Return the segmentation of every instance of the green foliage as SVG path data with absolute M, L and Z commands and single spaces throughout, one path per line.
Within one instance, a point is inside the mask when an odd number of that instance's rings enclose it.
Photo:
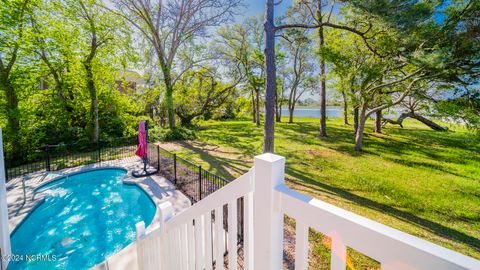
M 471 92 L 466 92 L 458 97 L 445 100 L 443 100 L 435 104 L 435 108 L 440 116 L 465 124 L 467 128 L 474 131 L 480 136 L 480 92 L 479 90 Z
M 6 151 L 10 151 L 14 148 L 29 148 L 49 144 L 81 142 L 88 142 L 90 125 L 91 95 L 87 90 L 87 81 L 84 63 L 87 55 L 91 52 L 91 26 L 85 14 L 89 14 L 94 22 L 98 41 L 103 43 L 96 50 L 97 57 L 92 60 L 93 77 L 99 109 L 100 138 L 104 140 L 115 137 L 130 136 L 136 133 L 137 122 L 145 114 L 141 103 L 137 103 L 135 93 L 120 94 L 115 85 L 119 70 L 131 61 L 129 49 L 130 37 L 129 29 L 123 20 L 100 8 L 97 1 L 52 1 L 48 0 L 36 1 L 18 1 L 6 1 L 7 5 L 1 5 L 0 35 L 5 34 L 0 41 L 0 56 L 5 63 L 11 59 L 17 47 L 16 59 L 9 74 L 8 81 L 0 80 L 0 127 L 9 129 L 10 121 L 14 115 L 19 122 L 19 128 L 13 132 L 5 132 Z M 18 101 L 17 107 L 6 98 L 10 86 Z M 28 3 L 24 11 L 24 20 L 20 16 L 22 3 Z M 20 24 L 23 31 L 19 32 Z
M 214 114 L 225 109 L 224 104 L 233 98 L 237 82 L 233 84 L 225 84 L 217 80 L 217 71 L 214 67 L 195 70 L 191 70 L 185 73 L 181 80 L 177 83 L 174 95 L 174 100 L 176 105 L 175 110 L 176 114 L 180 118 L 182 126 L 188 127 L 192 125 L 192 121 L 198 117 L 211 118 L 213 114 Z
M 191 140 L 196 138 L 196 134 L 194 130 L 179 126 L 180 127 L 175 127 L 173 130 L 159 127 L 154 127 L 149 130 L 149 140 L 152 142 L 164 141 L 166 142 L 170 141 L 187 140 Z

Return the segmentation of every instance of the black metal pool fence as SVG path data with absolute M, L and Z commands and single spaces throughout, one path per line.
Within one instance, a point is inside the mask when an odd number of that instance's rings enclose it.
M 158 153 L 157 157 L 159 157 L 159 174 L 163 176 L 174 184 L 176 188 L 188 197 L 193 205 L 212 193 L 229 183 L 231 181 L 225 179 L 206 170 L 199 165 L 180 157 L 175 154 L 160 147 L 157 147 Z M 239 249 L 241 248 L 243 243 L 244 229 L 244 201 L 243 197 L 237 200 L 237 228 Z M 223 223 L 224 227 L 228 232 L 228 209 L 227 205 L 223 205 L 224 216 Z M 241 269 L 243 269 L 243 265 L 239 265 Z M 227 244 L 227 240 L 225 237 L 225 244 Z M 211 213 L 213 218 L 215 216 Z
M 137 146 L 137 137 L 123 137 L 97 143 L 78 143 L 70 144 L 48 145 L 33 149 L 18 151 L 4 155 L 5 164 L 5 169 L 7 181 L 18 177 L 37 172 L 55 171 L 79 166 L 97 163 L 104 161 L 133 157 Z M 148 146 L 149 160 L 150 165 L 158 169 L 158 173 L 168 179 L 194 203 L 195 203 L 227 184 L 229 181 L 175 154 L 162 148 L 158 145 L 150 143 Z
M 12 179 L 36 172 L 43 172 L 54 171 L 112 160 L 133 157 L 137 146 L 137 137 L 131 138 L 118 138 L 93 144 L 89 143 L 83 143 L 52 145 L 48 145 L 38 148 L 8 154 L 4 156 L 7 182 Z M 149 165 L 157 169 L 159 174 L 173 183 L 175 187 L 188 197 L 193 205 L 212 193 L 231 182 L 181 157 L 174 153 L 164 149 L 155 144 L 148 144 Z M 243 197 L 237 200 L 237 228 L 240 247 L 243 242 L 243 216 L 244 208 Z M 224 205 L 224 227 L 228 231 L 228 207 Z
M 137 142 L 137 138 L 129 138 L 123 137 L 97 143 L 78 143 L 68 144 L 48 145 L 37 148 L 17 151 L 11 153 L 5 154 L 5 169 L 7 181 L 17 177 L 37 172 L 54 171 L 110 160 L 124 158 L 134 155 Z

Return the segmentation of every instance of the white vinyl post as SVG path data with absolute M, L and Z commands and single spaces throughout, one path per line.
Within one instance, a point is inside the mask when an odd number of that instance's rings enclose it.
M 173 216 L 173 206 L 170 201 L 166 201 L 159 205 L 159 209 L 160 213 L 159 221 L 161 242 L 160 253 L 160 269 L 171 269 L 170 265 L 169 265 L 172 260 L 168 256 L 168 252 L 170 252 L 165 249 L 169 246 L 168 240 L 169 238 L 167 234 L 166 226 L 166 222 L 170 220 Z M 185 259 L 187 258 L 182 258 Z
M 3 259 L 11 254 L 10 237 L 8 223 L 8 212 L 6 192 L 5 166 L 4 161 L 3 142 L 2 131 L 0 128 L 0 224 L 0 244 L 2 259 L 1 257 L 2 263 L 2 270 L 6 269 L 9 262 Z
M 277 155 L 267 153 L 262 155 L 256 156 L 254 160 L 254 204 L 253 208 L 254 224 L 254 235 L 255 239 L 254 244 L 254 269 L 271 270 L 282 269 L 283 257 L 283 215 L 280 211 L 280 206 L 275 195 L 275 188 L 280 185 L 284 185 L 284 175 L 285 159 Z

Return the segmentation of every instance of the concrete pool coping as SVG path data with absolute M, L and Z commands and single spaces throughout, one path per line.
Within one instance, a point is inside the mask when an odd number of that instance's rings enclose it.
M 123 169 L 127 170 L 127 174 L 124 179 L 125 184 L 136 184 L 146 192 L 157 206 L 156 214 L 152 222 L 147 229 L 147 233 L 158 226 L 159 210 L 158 205 L 167 201 L 171 201 L 174 211 L 174 215 L 191 206 L 191 202 L 184 194 L 177 190 L 173 184 L 162 176 L 154 175 L 141 178 L 136 178 L 132 176 L 131 171 L 141 168 L 141 159 L 137 157 L 126 158 L 108 161 L 55 171 L 49 172 L 39 172 L 12 179 L 6 184 L 7 188 L 7 198 L 9 217 L 9 227 L 10 233 L 42 202 L 44 197 L 41 193 L 36 195 L 34 190 L 50 182 L 71 174 L 86 172 L 97 169 Z M 136 250 L 135 241 L 115 254 L 111 256 L 105 261 L 92 268 L 94 269 L 137 269 Z M 24 202 L 23 189 L 22 184 L 25 183 L 26 199 Z

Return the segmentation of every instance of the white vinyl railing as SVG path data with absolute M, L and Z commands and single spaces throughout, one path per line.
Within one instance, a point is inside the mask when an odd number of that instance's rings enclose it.
M 238 243 L 237 220 L 238 215 L 237 210 L 238 199 L 243 198 L 243 221 L 243 236 L 245 260 L 251 261 L 250 257 L 253 226 L 252 219 L 253 215 L 252 200 L 252 181 L 253 169 L 247 173 L 224 187 L 219 191 L 214 193 L 203 199 L 193 206 L 181 213 L 172 217 L 172 207 L 169 202 L 162 204 L 160 208 L 161 215 L 159 228 L 144 236 L 144 224 L 137 224 L 137 234 L 139 239 L 137 243 L 137 255 L 140 269 L 214 269 L 224 269 L 224 256 L 228 251 L 228 269 L 237 270 Z M 228 230 L 224 230 L 224 217 L 228 213 L 227 220 Z M 227 204 L 227 213 L 223 211 Z
M 330 237 L 332 242 L 330 266 L 334 270 L 346 270 L 347 245 L 381 263 L 381 269 L 439 269 L 463 269 L 480 270 L 480 261 L 431 243 L 292 190 L 284 184 L 284 174 L 285 158 L 271 154 L 265 154 L 255 157 L 254 168 L 247 173 L 178 215 L 172 217 L 171 205 L 165 204 L 160 207 L 161 215 L 160 228 L 146 235 L 142 224 L 137 225 L 139 239 L 137 243 L 139 268 L 168 270 L 185 269 L 224 269 L 225 252 L 227 252 L 228 269 L 237 269 L 237 198 L 244 198 L 244 220 L 243 269 L 276 270 L 283 268 L 283 253 L 284 215 L 295 219 L 295 269 L 305 269 L 309 267 L 308 256 L 309 248 L 308 233 L 311 228 Z M 223 206 L 228 204 L 228 230 L 224 230 L 223 217 Z

